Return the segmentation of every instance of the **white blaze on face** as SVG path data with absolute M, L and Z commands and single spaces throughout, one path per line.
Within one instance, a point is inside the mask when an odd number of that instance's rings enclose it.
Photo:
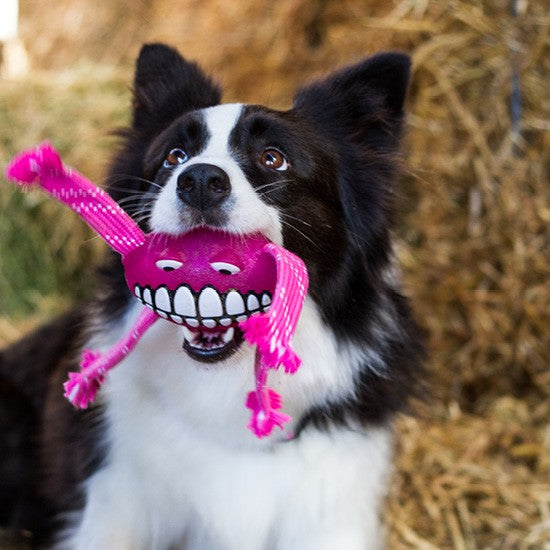
M 201 110 L 209 135 L 207 145 L 199 154 L 175 169 L 160 193 L 153 207 L 150 224 L 153 231 L 174 234 L 179 234 L 189 229 L 184 210 L 177 196 L 177 180 L 180 174 L 192 165 L 205 163 L 214 165 L 225 171 L 229 177 L 231 185 L 231 194 L 222 206 L 227 215 L 227 223 L 222 228 L 241 235 L 259 232 L 278 244 L 282 244 L 282 233 L 280 217 L 276 209 L 262 201 L 236 161 L 229 147 L 231 133 L 238 121 L 243 109 L 243 104 L 225 104 Z

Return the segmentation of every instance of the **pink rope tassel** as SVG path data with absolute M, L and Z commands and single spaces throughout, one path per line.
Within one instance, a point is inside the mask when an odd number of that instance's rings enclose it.
M 86 409 L 89 403 L 93 403 L 96 393 L 104 381 L 104 375 L 115 366 L 134 348 L 141 337 L 159 317 L 150 308 L 143 308 L 138 318 L 127 335 L 104 354 L 100 354 L 87 349 L 83 353 L 80 372 L 70 372 L 68 381 L 64 383 L 65 396 L 76 408 Z
M 35 148 L 25 151 L 16 156 L 6 170 L 6 177 L 24 187 L 39 185 L 52 196 L 68 206 L 77 213 L 115 250 L 124 255 L 144 243 L 144 234 L 128 214 L 103 190 L 97 187 L 78 172 L 64 166 L 56 150 L 47 142 Z
M 287 373 L 294 374 L 302 362 L 291 347 L 291 339 L 295 331 L 305 298 L 308 284 L 308 276 L 306 268 L 302 260 L 282 247 L 269 243 L 264 247 L 264 251 L 272 255 L 275 259 L 277 271 L 277 282 L 272 303 L 268 312 L 252 316 L 240 324 L 248 344 L 257 345 L 257 352 L 255 365 L 256 385 L 255 391 L 248 394 L 246 405 L 253 412 L 248 426 L 259 438 L 270 434 L 274 426 L 282 427 L 291 417 L 277 411 L 282 407 L 281 397 L 273 390 L 266 387 L 268 369 L 277 369 L 281 364 Z
M 307 291 L 308 281 L 307 271 L 302 260 L 287 250 L 272 243 L 264 246 L 264 251 L 272 255 L 275 259 L 277 271 L 277 281 L 272 303 L 267 313 L 251 316 L 240 324 L 246 339 L 252 345 L 257 345 L 265 364 L 272 368 L 277 368 L 281 364 L 285 367 L 285 372 L 292 373 L 296 371 L 300 364 L 300 360 L 291 347 L 290 342 L 295 330 Z
M 256 390 L 248 394 L 246 404 L 247 408 L 251 409 L 252 413 L 250 421 L 247 427 L 259 438 L 269 435 L 275 426 L 282 428 L 291 418 L 287 415 L 278 411 L 282 406 L 282 399 L 275 391 L 265 386 L 267 379 L 267 373 L 270 367 L 266 365 L 259 350 L 257 350 L 256 355 L 255 367 L 256 383 Z
M 276 410 L 282 407 L 281 397 L 272 389 L 265 387 L 254 392 L 250 392 L 247 397 L 246 406 L 253 411 L 248 427 L 257 437 L 261 438 L 270 435 L 274 427 L 277 426 L 282 429 L 287 422 L 291 420 L 291 417 Z

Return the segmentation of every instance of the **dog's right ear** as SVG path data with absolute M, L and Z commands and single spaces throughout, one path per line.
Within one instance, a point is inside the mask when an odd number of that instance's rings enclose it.
M 294 109 L 301 113 L 317 126 L 329 132 L 335 137 L 363 148 L 388 152 L 394 151 L 398 146 L 403 117 L 403 106 L 409 82 L 411 61 L 408 55 L 397 52 L 386 52 L 375 55 L 356 64 L 342 69 L 300 90 L 295 99 Z
M 146 44 L 142 48 L 137 61 L 134 83 L 133 128 L 141 134 L 146 135 L 157 132 L 183 113 L 191 110 L 209 107 L 218 104 L 221 98 L 220 88 L 194 63 L 187 61 L 174 49 L 162 44 Z

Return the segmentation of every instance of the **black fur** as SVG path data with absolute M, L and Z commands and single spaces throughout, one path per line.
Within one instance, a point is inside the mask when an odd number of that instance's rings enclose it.
M 102 411 L 97 407 L 87 411 L 75 411 L 63 397 L 62 386 L 69 370 L 76 370 L 83 337 L 84 311 L 80 309 L 69 312 L 0 352 L 0 524 L 14 532 L 31 532 L 35 544 L 47 542 L 52 532 L 59 526 L 56 519 L 59 513 L 68 511 L 79 506 L 79 486 L 102 461 L 102 451 L 97 438 Z
M 410 65 L 408 57 L 397 52 L 375 56 L 306 87 L 297 94 L 293 108 L 283 113 L 258 106 L 246 106 L 231 136 L 230 145 L 242 169 L 263 200 L 282 212 L 284 245 L 304 259 L 310 275 L 310 291 L 325 321 L 342 344 L 370 351 L 363 356 L 358 352 L 361 371 L 352 397 L 309 410 L 300 420 L 298 431 L 351 422 L 383 424 L 395 413 L 404 409 L 419 387 L 421 350 L 420 339 L 405 298 L 399 292 L 390 274 L 393 189 Z M 79 505 L 77 486 L 102 462 L 102 452 L 96 436 L 101 428 L 101 409 L 77 412 L 63 399 L 61 386 L 68 370 L 77 370 L 77 353 L 86 334 L 83 310 L 62 318 L 0 354 L 0 393 L 1 451 L 0 472 L 0 523 L 47 536 L 56 514 Z M 161 164 L 170 148 L 184 146 L 189 155 L 199 154 L 209 134 L 197 110 L 220 103 L 220 90 L 195 64 L 185 61 L 174 49 L 158 44 L 143 47 L 135 69 L 133 126 L 123 133 L 123 145 L 112 163 L 107 181 L 110 194 L 119 201 L 144 191 L 143 209 L 148 209 L 158 185 L 163 186 L 167 175 Z M 126 286 L 119 257 L 112 252 L 100 272 L 98 297 L 93 306 L 96 320 L 120 317 L 132 298 Z M 277 174 L 255 161 L 266 147 L 276 147 L 290 159 L 289 170 Z

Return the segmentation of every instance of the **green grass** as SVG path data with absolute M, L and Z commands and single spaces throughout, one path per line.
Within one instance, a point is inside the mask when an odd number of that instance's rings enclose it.
M 33 78 L 15 82 L 0 82 L 0 162 L 3 169 L 15 153 L 47 139 L 59 150 L 65 162 L 73 166 L 99 184 L 113 150 L 118 144 L 111 131 L 126 124 L 130 102 L 129 75 L 101 67 L 85 65 L 64 73 L 41 73 Z M 77 215 L 38 191 L 23 193 L 7 182 L 3 176 L 0 180 L 0 315 L 12 318 L 23 318 L 34 312 L 48 310 L 59 310 L 68 302 L 85 295 L 89 286 L 89 268 L 97 262 L 105 246 Z

